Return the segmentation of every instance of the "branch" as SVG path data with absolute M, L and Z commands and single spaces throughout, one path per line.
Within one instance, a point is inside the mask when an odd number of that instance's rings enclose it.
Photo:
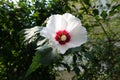
M 97 20 L 97 21 L 100 25 L 103 31 L 107 37 L 108 41 L 110 41 L 110 38 L 107 32 L 102 24 L 102 23 Z

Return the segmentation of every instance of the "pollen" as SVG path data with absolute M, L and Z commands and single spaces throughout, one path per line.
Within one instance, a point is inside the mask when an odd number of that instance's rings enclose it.
M 60 39 L 62 40 L 60 41 L 66 41 L 67 38 L 66 35 L 62 35 Z

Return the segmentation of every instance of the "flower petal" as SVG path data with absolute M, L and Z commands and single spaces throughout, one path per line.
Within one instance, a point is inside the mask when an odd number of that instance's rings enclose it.
M 70 33 L 71 37 L 71 41 L 67 44 L 73 45 L 71 46 L 75 47 L 79 46 L 87 41 L 87 32 L 85 28 L 81 26 L 79 26 L 75 27 Z
M 63 54 L 71 47 L 67 45 L 67 44 L 65 45 L 60 45 L 56 46 L 60 53 Z
M 50 16 L 47 23 L 45 28 L 42 28 L 44 29 L 40 32 L 42 36 L 46 37 L 47 38 L 52 40 L 52 38 L 53 40 L 56 32 L 56 31 L 61 30 L 62 30 L 66 29 L 67 23 L 63 17 L 61 16 L 63 15 L 54 15 Z
M 50 31 L 48 28 L 44 27 L 40 32 L 41 35 L 45 37 L 50 39 L 51 38 L 51 34 L 49 33 Z
M 58 15 L 53 15 L 50 17 L 46 26 L 47 27 L 54 31 L 62 30 L 66 29 L 67 25 L 67 24 L 66 20 L 61 16 L 63 15 L 60 15 L 56 14 Z
M 81 45 L 75 44 L 74 45 L 74 41 L 69 42 L 71 43 L 67 43 L 64 45 L 56 45 L 55 49 L 56 47 L 62 55 L 63 54 L 68 50 L 68 49 L 73 48 Z
M 67 27 L 67 31 L 71 31 L 73 29 L 77 26 L 79 26 L 77 25 L 81 26 L 81 22 L 80 19 L 79 19 L 72 15 L 68 13 L 65 13 L 63 16 L 66 20 L 68 24 Z

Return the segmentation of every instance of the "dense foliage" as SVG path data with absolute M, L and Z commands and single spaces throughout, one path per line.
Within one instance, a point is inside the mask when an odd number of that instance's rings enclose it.
M 73 77 L 73 80 L 120 80 L 120 25 L 120 1 L 118 0 L 114 0 L 110 2 L 105 6 L 101 4 L 97 5 L 93 4 L 98 0 L 48 0 L 20 0 L 16 4 L 8 0 L 1 0 L 0 3 L 0 80 L 55 80 L 57 75 L 59 72 L 57 68 L 60 66 L 64 66 L 65 68 L 68 72 L 72 71 L 76 73 Z M 68 50 L 66 54 L 57 56 L 60 58 L 53 59 L 49 58 L 52 56 L 50 54 L 52 49 L 48 46 L 43 45 L 43 47 L 39 49 L 41 50 L 36 50 L 37 46 L 36 44 L 38 40 L 35 40 L 30 43 L 26 42 L 22 42 L 24 41 L 24 29 L 29 28 L 31 28 L 35 26 L 45 26 L 46 22 L 46 20 L 50 15 L 55 14 L 63 14 L 67 12 L 73 14 L 81 20 L 83 25 L 87 29 L 88 33 L 88 42 L 83 45 L 72 50 L 72 49 Z M 70 55 L 72 55 L 72 60 L 74 61 L 70 64 L 61 60 Z M 40 36 L 37 38 L 42 39 L 44 38 Z M 42 54 L 47 53 L 46 56 Z

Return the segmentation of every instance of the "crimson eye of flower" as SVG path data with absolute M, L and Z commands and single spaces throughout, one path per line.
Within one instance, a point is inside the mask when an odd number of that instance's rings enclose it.
M 55 40 L 59 42 L 59 44 L 63 45 L 70 41 L 71 37 L 67 31 L 65 30 L 61 30 L 57 32 L 56 31 Z

